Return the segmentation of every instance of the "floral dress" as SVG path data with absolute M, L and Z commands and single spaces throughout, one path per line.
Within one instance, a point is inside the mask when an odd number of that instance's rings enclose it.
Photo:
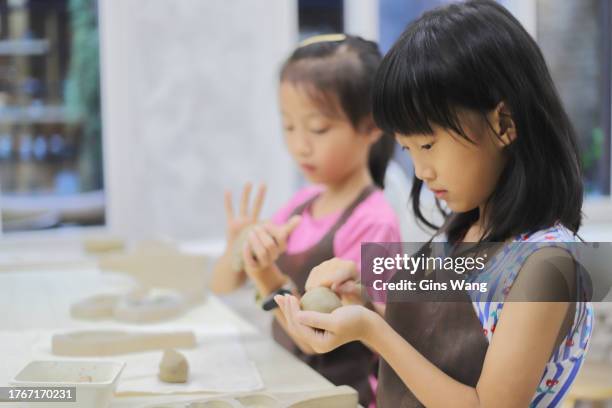
M 489 290 L 485 293 L 476 292 L 472 295 L 474 309 L 482 325 L 484 334 L 490 343 L 505 303 L 494 299 L 503 299 L 508 293 L 522 266 L 528 257 L 540 248 L 553 246 L 562 248 L 573 254 L 577 246 L 569 244 L 578 241 L 570 230 L 559 224 L 529 235 L 524 234 L 514 238 L 513 243 L 527 243 L 527 245 L 507 245 L 491 259 L 483 271 L 469 278 L 473 282 L 488 282 Z M 581 367 L 585 357 L 593 327 L 593 305 L 587 301 L 587 285 L 583 275 L 578 274 L 577 285 L 578 297 L 574 319 L 569 332 L 555 351 L 546 366 L 536 392 L 529 407 L 556 407 L 560 406 Z

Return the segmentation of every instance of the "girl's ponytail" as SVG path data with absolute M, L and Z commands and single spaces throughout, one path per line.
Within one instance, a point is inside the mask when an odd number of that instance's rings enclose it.
M 371 146 L 368 160 L 368 164 L 371 175 L 376 185 L 381 188 L 384 188 L 384 182 L 386 170 L 389 162 L 393 154 L 395 145 L 395 139 L 389 134 L 384 131 L 379 140 Z

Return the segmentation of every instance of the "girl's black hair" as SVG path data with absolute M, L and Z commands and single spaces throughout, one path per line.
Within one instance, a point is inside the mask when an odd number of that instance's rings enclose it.
M 581 224 L 583 189 L 578 148 L 573 128 L 560 100 L 539 47 L 521 25 L 505 8 L 493 1 L 476 0 L 444 6 L 426 13 L 409 25 L 383 60 L 376 75 L 373 96 L 373 110 L 376 123 L 383 130 L 404 136 L 432 133 L 431 123 L 450 129 L 467 138 L 458 119 L 458 109 L 467 109 L 485 116 L 503 102 L 510 112 L 516 128 L 517 139 L 507 147 L 508 162 L 492 195 L 485 206 L 487 224 L 482 241 L 503 241 L 522 233 L 531 233 L 559 222 L 576 234 Z M 480 216 L 477 208 L 467 212 L 447 214 L 442 230 L 447 233 L 450 242 L 460 241 L 468 228 Z M 424 217 L 420 209 L 420 195 L 423 182 L 415 177 L 411 195 L 413 208 L 418 220 L 429 227 L 438 228 Z
M 283 65 L 280 75 L 281 81 L 287 81 L 302 86 L 324 111 L 331 115 L 344 115 L 356 129 L 371 122 L 372 112 L 371 102 L 374 76 L 382 58 L 378 45 L 374 42 L 365 40 L 361 37 L 346 35 L 341 40 L 316 42 L 297 48 Z M 370 149 L 368 163 L 371 175 L 376 185 L 383 188 L 386 169 L 393 152 L 395 141 L 391 135 L 383 132 L 381 138 Z M 343 112 L 338 112 L 339 107 Z

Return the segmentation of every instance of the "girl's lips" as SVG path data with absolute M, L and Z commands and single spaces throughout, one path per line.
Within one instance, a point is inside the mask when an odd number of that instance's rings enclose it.
M 300 166 L 304 171 L 309 172 L 313 172 L 315 169 L 315 167 L 311 165 L 301 164 Z
M 447 194 L 447 190 L 432 190 L 432 191 L 437 198 L 440 198 Z

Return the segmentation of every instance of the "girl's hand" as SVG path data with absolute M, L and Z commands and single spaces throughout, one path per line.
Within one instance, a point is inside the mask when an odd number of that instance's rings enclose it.
M 300 310 L 299 302 L 296 297 L 289 295 L 282 296 L 278 295 L 274 298 L 279 306 L 286 320 L 290 332 L 318 353 L 326 353 L 346 343 L 353 341 L 362 341 L 369 337 L 373 319 L 380 318 L 377 314 L 361 306 L 353 305 L 340 307 L 329 314 Z
M 242 255 L 247 275 L 254 279 L 261 279 L 261 275 L 271 268 L 280 255 L 286 250 L 287 240 L 290 234 L 300 223 L 301 217 L 296 215 L 292 217 L 284 224 L 280 226 L 269 223 L 253 227 L 248 236 L 242 251 Z
M 238 216 L 235 216 L 232 201 L 232 195 L 230 191 L 225 191 L 224 200 L 227 222 L 226 233 L 228 244 L 227 248 L 232 248 L 233 243 L 244 228 L 257 222 L 266 193 L 266 185 L 262 184 L 259 186 L 252 209 L 249 210 L 249 198 L 252 188 L 252 183 L 246 183 L 243 189 Z
M 340 295 L 343 304 L 347 305 L 354 304 L 364 305 L 366 303 L 362 296 L 362 288 L 359 282 L 359 273 L 354 262 L 337 258 L 332 259 L 324 262 L 312 269 L 305 285 L 306 290 L 316 287 L 328 287 L 332 290 Z

